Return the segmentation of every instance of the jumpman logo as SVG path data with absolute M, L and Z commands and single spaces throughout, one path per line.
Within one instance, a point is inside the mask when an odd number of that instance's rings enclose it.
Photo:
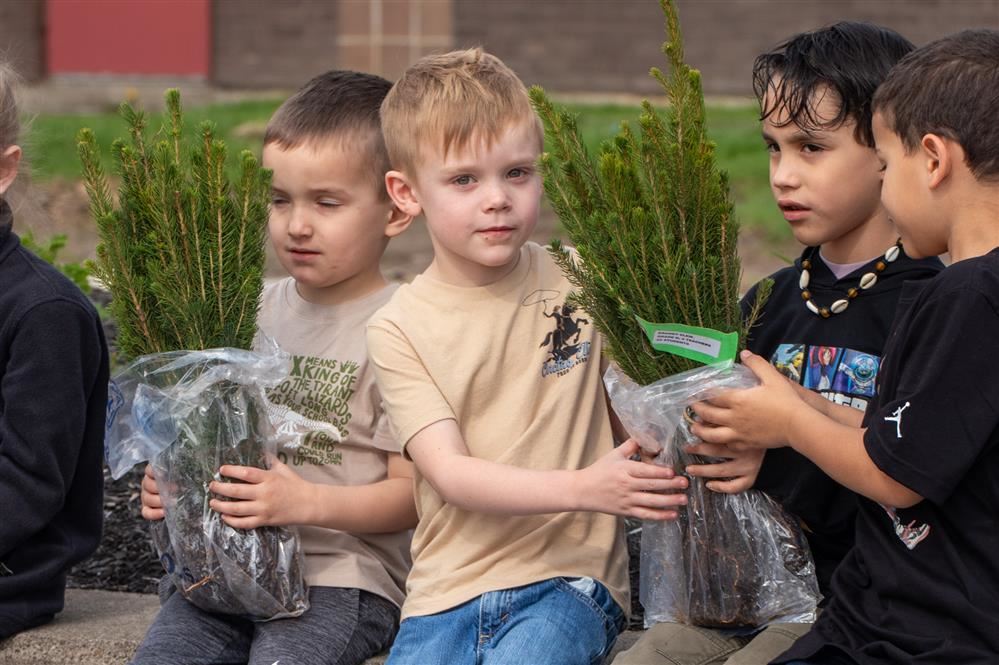
M 896 409 L 891 416 L 887 416 L 883 419 L 886 421 L 895 422 L 896 426 L 897 438 L 902 438 L 901 429 L 901 420 L 903 411 L 910 406 L 908 400 L 904 405 Z

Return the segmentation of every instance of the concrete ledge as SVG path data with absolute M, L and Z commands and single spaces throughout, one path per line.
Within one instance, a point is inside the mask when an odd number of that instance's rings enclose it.
M 90 590 L 67 589 L 64 610 L 49 624 L 20 633 L 0 643 L 0 665 L 123 665 L 131 657 L 157 612 L 160 604 L 156 595 Z
M 133 654 L 159 609 L 159 601 L 156 595 L 91 590 L 67 589 L 65 608 L 50 624 L 21 633 L 0 643 L 0 665 L 125 665 Z M 620 637 L 608 662 L 621 650 L 629 648 L 637 639 L 641 632 L 630 631 Z M 368 660 L 365 665 L 385 665 L 386 654 Z

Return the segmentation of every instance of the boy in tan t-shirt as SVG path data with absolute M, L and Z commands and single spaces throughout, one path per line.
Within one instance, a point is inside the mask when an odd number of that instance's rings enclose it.
M 431 267 L 404 287 L 368 323 L 368 348 L 397 438 L 415 463 L 419 523 L 413 541 L 414 566 L 409 577 L 401 627 L 389 659 L 390 664 L 599 663 L 616 641 L 629 599 L 626 549 L 618 514 L 648 519 L 674 519 L 687 482 L 667 469 L 629 459 L 639 448 L 632 440 L 615 449 L 601 375 L 601 341 L 586 313 L 566 303 L 571 287 L 546 250 L 528 241 L 537 221 L 542 185 L 536 167 L 543 136 L 522 82 L 495 57 L 476 49 L 425 57 L 405 73 L 382 104 L 383 131 L 393 167 L 385 181 L 397 208 L 410 215 L 425 214 L 435 253 Z
M 344 441 L 335 444 L 324 432 L 313 432 L 298 449 L 280 451 L 270 470 L 223 465 L 220 473 L 243 483 L 212 483 L 211 492 L 236 501 L 212 500 L 211 505 L 234 528 L 252 528 L 264 525 L 298 525 L 301 532 L 311 608 L 298 618 L 261 623 L 201 611 L 176 593 L 165 602 L 132 663 L 178 664 L 229 663 L 358 664 L 387 647 L 396 631 L 409 559 L 410 530 L 415 523 L 411 462 L 404 461 L 390 432 L 368 362 L 363 327 L 370 316 L 390 298 L 396 287 L 388 285 L 378 265 L 388 240 L 406 229 L 413 218 L 395 207 L 385 191 L 383 177 L 389 166 L 379 126 L 379 107 L 391 85 L 384 79 L 366 74 L 333 71 L 316 77 L 285 102 L 271 119 L 264 140 L 263 165 L 273 171 L 269 232 L 276 254 L 291 277 L 266 286 L 257 324 L 294 358 L 290 377 L 269 393 L 272 400 L 337 427 Z M 162 518 L 161 503 L 148 468 L 142 495 L 144 517 Z

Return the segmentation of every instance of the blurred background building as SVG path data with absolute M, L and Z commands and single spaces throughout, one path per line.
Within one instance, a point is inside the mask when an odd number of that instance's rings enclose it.
M 656 0 L 0 0 L 0 48 L 29 82 L 96 76 L 187 78 L 213 86 L 237 88 L 292 88 L 330 67 L 371 71 L 393 79 L 421 54 L 480 44 L 501 57 L 528 83 L 537 83 L 555 92 L 594 94 L 654 94 L 659 90 L 646 71 L 663 60 L 659 50 L 664 37 L 663 18 Z M 678 0 L 689 63 L 702 70 L 706 93 L 718 95 L 748 95 L 752 57 L 788 35 L 843 19 L 866 20 L 893 27 L 918 44 L 968 26 L 999 28 L 999 0 Z

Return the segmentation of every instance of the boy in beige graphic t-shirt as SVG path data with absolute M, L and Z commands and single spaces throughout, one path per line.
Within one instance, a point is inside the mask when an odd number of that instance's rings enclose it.
M 234 501 L 213 500 L 211 504 L 231 526 L 296 525 L 301 531 L 311 608 L 298 618 L 261 623 L 203 612 L 175 593 L 165 603 L 132 662 L 182 665 L 241 662 L 269 665 L 278 662 L 300 665 L 357 664 L 387 647 L 396 631 L 409 559 L 410 530 L 415 523 L 411 463 L 404 460 L 389 427 L 367 358 L 364 324 L 394 293 L 378 266 L 388 240 L 406 229 L 412 218 L 395 207 L 385 192 L 383 177 L 388 168 L 377 112 L 391 84 L 379 77 L 351 72 L 330 72 L 313 79 L 280 107 L 269 123 L 264 142 L 263 165 L 273 171 L 269 232 L 276 254 L 291 276 L 265 287 L 258 322 L 261 332 L 274 338 L 293 360 L 290 376 L 270 392 L 270 398 L 316 420 L 326 421 L 338 428 L 343 442 L 335 442 L 323 432 L 314 432 L 296 449 L 280 450 L 270 470 L 223 466 L 220 473 L 243 483 L 212 483 L 211 491 Z M 143 514 L 151 519 L 163 516 L 153 477 L 147 476 L 143 488 Z
M 524 663 L 552 665 L 600 662 L 616 641 L 629 599 L 626 549 L 618 514 L 651 519 L 674 519 L 686 481 L 668 469 L 631 460 L 638 447 L 632 440 L 615 449 L 601 375 L 601 341 L 586 313 L 566 303 L 572 288 L 545 249 L 527 241 L 537 221 L 542 186 L 536 167 L 542 144 L 541 128 L 520 80 L 495 57 L 476 49 L 423 58 L 395 84 L 382 106 L 383 129 L 393 168 L 385 177 L 389 193 L 402 212 L 425 215 L 435 254 L 430 268 L 400 289 L 368 325 L 368 348 L 397 438 L 415 463 L 419 523 L 413 539 L 413 560 L 400 630 L 389 657 L 390 665 Z

